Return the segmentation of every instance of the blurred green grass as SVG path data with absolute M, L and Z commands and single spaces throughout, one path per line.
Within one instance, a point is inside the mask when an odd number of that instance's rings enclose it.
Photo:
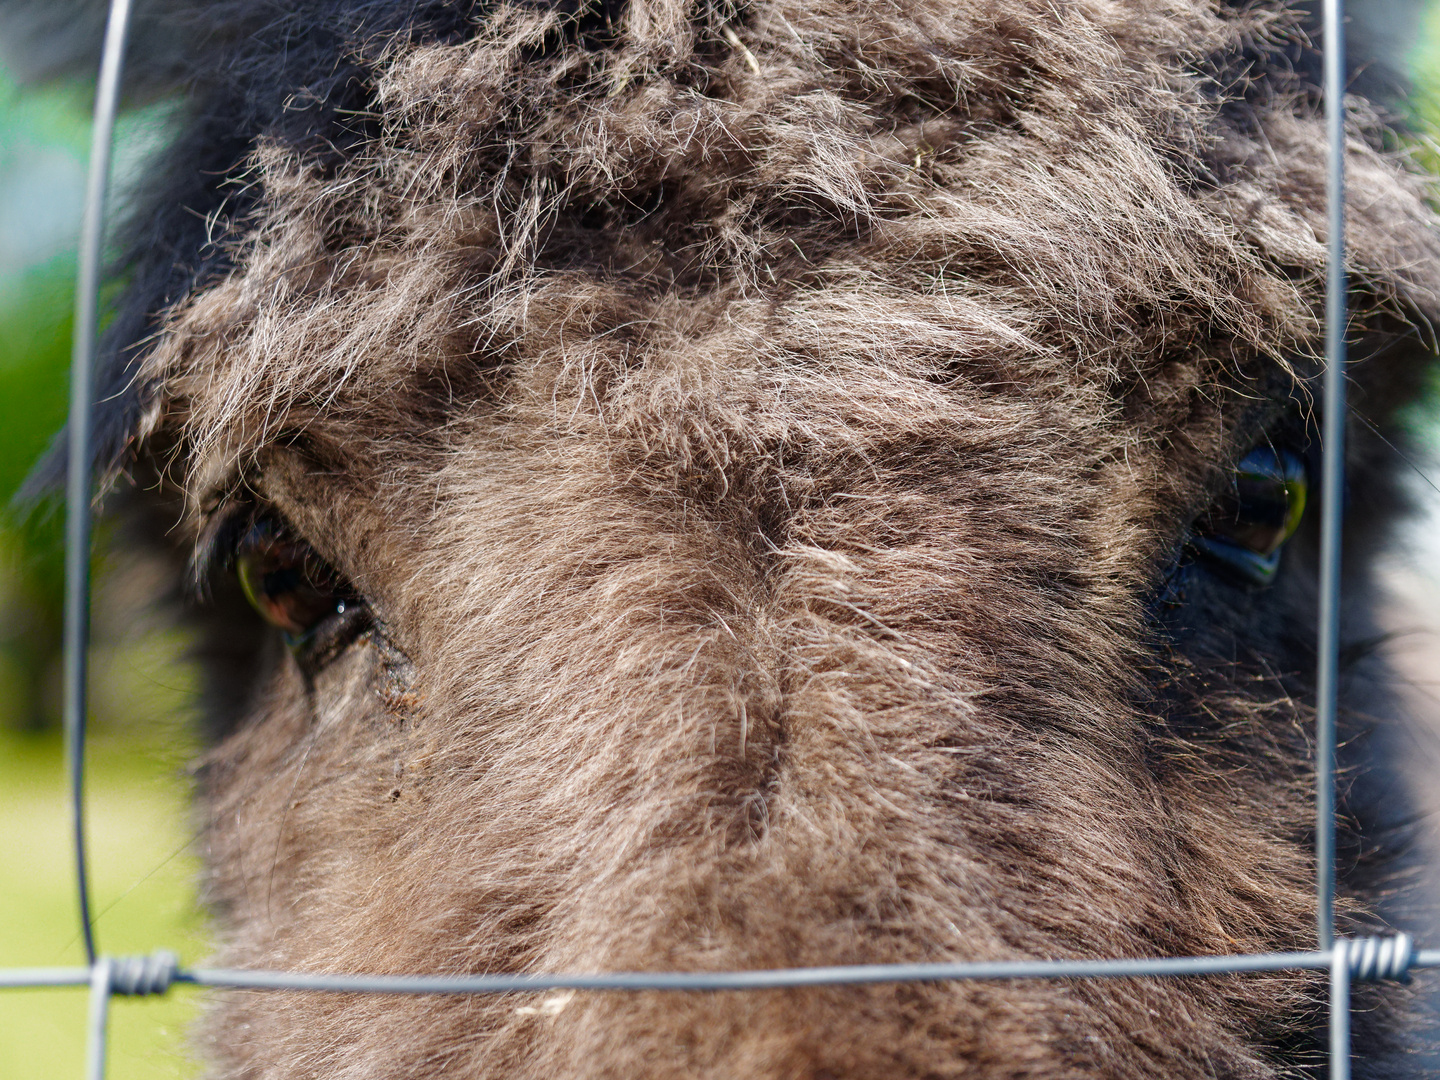
M 198 864 L 190 848 L 182 760 L 190 750 L 188 735 L 173 720 L 176 704 L 143 685 L 171 667 L 163 641 L 112 659 L 157 707 L 155 728 L 143 734 L 99 735 L 90 745 L 87 811 L 99 947 L 109 955 L 135 955 L 166 947 L 193 961 L 206 952 L 204 926 L 194 901 Z M 30 732 L 0 728 L 0 835 L 4 836 L 3 864 L 8 868 L 0 888 L 0 966 L 83 965 L 70 850 L 70 829 L 62 796 L 60 739 L 57 732 Z M 87 1002 L 84 991 L 5 991 L 0 1004 L 0 1077 L 79 1077 L 83 1074 Z M 184 1049 L 184 1034 L 198 1001 L 192 992 L 177 992 L 158 1000 L 117 1001 L 112 1016 L 110 1078 L 186 1078 L 196 1073 Z

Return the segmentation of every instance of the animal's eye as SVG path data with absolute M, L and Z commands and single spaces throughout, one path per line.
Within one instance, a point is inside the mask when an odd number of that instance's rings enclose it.
M 1230 487 L 1212 509 L 1197 524 L 1197 532 L 1190 545 L 1205 560 L 1253 584 L 1268 584 L 1277 573 L 1283 545 L 1295 534 L 1303 515 L 1308 491 L 1304 462 L 1291 451 L 1262 447 L 1251 451 L 1239 464 Z
M 269 622 L 283 631 L 287 642 L 301 659 L 319 662 L 318 653 L 332 655 L 370 622 L 368 606 L 334 569 L 324 562 L 308 544 L 297 538 L 276 521 L 264 517 L 251 522 L 234 547 L 234 566 L 241 586 L 250 603 Z

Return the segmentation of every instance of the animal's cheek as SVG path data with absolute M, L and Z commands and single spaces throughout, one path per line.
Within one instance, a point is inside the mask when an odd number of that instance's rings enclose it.
M 318 783 L 316 798 L 332 803 L 337 811 L 368 820 L 367 830 L 376 826 L 371 813 L 378 808 L 393 815 L 387 808 L 401 802 L 410 807 L 422 799 L 428 755 L 416 747 L 425 741 L 421 718 L 424 696 L 418 687 L 415 666 L 377 629 L 369 631 L 313 678 L 310 689 L 313 735 L 317 752 L 336 767 Z
M 416 753 L 415 711 L 399 687 L 411 685 L 383 640 L 369 632 L 308 681 L 292 662 L 277 664 L 249 719 L 209 754 L 201 778 L 211 879 L 208 892 L 229 925 L 244 929 L 231 943 L 232 960 L 245 963 L 293 963 L 294 954 L 277 955 L 276 948 L 324 949 L 341 929 L 315 917 L 310 908 L 322 898 L 363 896 L 383 872 L 387 855 L 421 798 L 424 753 Z
M 417 685 L 417 672 L 409 658 L 389 640 L 383 629 L 376 627 L 365 632 L 349 647 L 313 675 L 310 695 L 317 724 L 324 725 L 329 718 L 374 722 L 378 714 L 381 727 L 386 730 L 415 718 L 424 698 Z
M 359 717 L 375 711 L 377 703 L 372 686 L 378 665 L 374 656 L 371 642 L 363 640 L 356 643 L 314 674 L 310 692 L 316 728 L 321 730 L 347 726 Z

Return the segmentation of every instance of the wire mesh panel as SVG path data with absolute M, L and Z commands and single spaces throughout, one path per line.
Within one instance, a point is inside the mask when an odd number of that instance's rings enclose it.
M 97 312 L 109 160 L 131 0 L 111 0 L 98 88 L 80 262 L 68 436 L 67 557 L 64 704 L 76 880 L 86 967 L 0 970 L 0 988 L 89 986 L 90 1002 L 88 1076 L 97 1080 L 105 1074 L 108 1004 L 112 995 L 162 995 L 177 984 L 240 989 L 391 994 L 491 994 L 546 990 L 709 992 L 859 984 L 967 980 L 1191 977 L 1231 973 L 1313 970 L 1329 972 L 1330 1077 L 1341 1080 L 1350 1074 L 1349 1000 L 1352 981 L 1403 980 L 1413 968 L 1440 967 L 1440 950 L 1417 949 L 1408 935 L 1353 940 L 1335 937 L 1335 770 L 1340 618 L 1341 521 L 1344 475 L 1346 282 L 1345 265 L 1345 146 L 1343 13 L 1340 0 L 1326 0 L 1324 7 L 1324 90 L 1329 156 L 1322 504 L 1315 771 L 1315 851 L 1318 947 L 1315 951 L 1166 958 L 870 965 L 708 972 L 640 972 L 450 976 L 416 974 L 404 976 L 330 975 L 186 967 L 168 951 L 137 959 L 104 956 L 95 939 L 87 871 L 84 799 L 92 438 Z

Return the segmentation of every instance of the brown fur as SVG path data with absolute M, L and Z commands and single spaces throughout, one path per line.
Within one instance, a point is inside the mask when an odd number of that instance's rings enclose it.
M 1282 70 L 1288 18 L 1192 3 L 762 0 L 740 10 L 635 0 L 585 17 L 501 2 L 460 34 L 348 34 L 365 108 L 338 114 L 324 139 L 263 130 L 229 181 L 245 211 L 212 217 L 229 262 L 167 301 L 158 339 L 126 377 L 139 404 L 130 468 L 154 462 L 186 504 L 186 536 L 205 538 L 229 505 L 254 501 L 283 516 L 366 596 L 379 623 L 309 680 L 280 652 L 204 776 L 211 895 L 226 930 L 225 962 L 270 968 L 383 972 L 685 970 L 916 960 L 1216 954 L 1313 946 L 1307 750 L 1313 534 L 1294 541 L 1279 583 L 1261 594 L 1203 582 L 1178 615 L 1159 599 L 1189 526 L 1255 442 L 1305 431 L 1323 263 L 1323 143 L 1313 93 Z M 411 999 L 234 994 L 218 1003 L 206 1029 L 216 1077 L 1269 1077 L 1313 1064 L 1322 987 L 1306 975 L 1198 979 L 957 983 L 754 993 Z M 1421 185 L 1385 156 L 1360 104 L 1350 150 L 1350 261 L 1358 289 L 1358 409 L 1383 426 L 1420 379 L 1404 325 L 1440 315 L 1439 237 Z M 1368 443 L 1357 452 L 1357 505 L 1375 506 L 1388 465 Z M 1357 1023 L 1377 1055 L 1390 1013 L 1377 997 Z M 1359 872 L 1349 885 L 1355 919 L 1374 897 Z

